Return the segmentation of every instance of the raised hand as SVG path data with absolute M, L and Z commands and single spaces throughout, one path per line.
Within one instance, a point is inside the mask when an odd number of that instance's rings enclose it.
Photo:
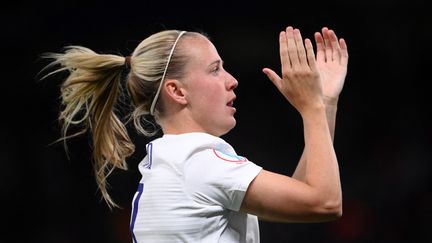
M 279 37 L 280 47 L 280 55 L 282 70 L 282 78 L 272 70 L 268 68 L 264 68 L 263 71 L 279 90 L 287 99 L 300 113 L 307 107 L 311 105 L 319 105 L 323 103 L 320 75 L 315 62 L 315 57 L 312 44 L 309 39 L 305 39 L 304 44 L 300 31 L 289 26 L 286 30 L 281 32 Z M 322 42 L 321 49 L 325 47 L 324 42 Z M 332 70 L 332 68 L 327 69 Z
M 314 35 L 317 47 L 316 62 L 316 66 L 321 78 L 322 84 L 323 94 L 326 101 L 337 102 L 339 95 L 342 90 L 347 72 L 348 56 L 348 52 L 346 42 L 342 38 L 338 40 L 337 36 L 333 30 L 324 27 L 322 29 L 322 33 L 316 32 Z

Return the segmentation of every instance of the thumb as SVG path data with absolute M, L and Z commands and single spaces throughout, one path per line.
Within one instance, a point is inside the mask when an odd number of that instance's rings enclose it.
M 268 68 L 263 68 L 263 70 L 262 70 L 273 83 L 277 88 L 280 88 L 281 83 L 281 79 L 277 73 L 272 70 Z

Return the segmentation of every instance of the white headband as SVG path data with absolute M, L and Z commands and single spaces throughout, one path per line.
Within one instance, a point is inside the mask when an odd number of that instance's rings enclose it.
M 162 76 L 158 89 L 154 98 L 151 105 L 150 112 L 151 115 L 154 115 L 154 111 L 161 89 L 162 85 L 164 81 L 165 77 L 168 67 L 169 64 L 175 48 L 180 38 L 186 31 L 182 31 L 178 36 L 173 45 L 167 60 L 167 62 Z

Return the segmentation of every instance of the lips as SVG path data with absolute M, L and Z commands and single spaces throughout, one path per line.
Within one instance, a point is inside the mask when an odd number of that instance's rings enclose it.
M 227 106 L 233 107 L 234 101 L 236 98 L 237 97 L 232 98 L 227 104 Z

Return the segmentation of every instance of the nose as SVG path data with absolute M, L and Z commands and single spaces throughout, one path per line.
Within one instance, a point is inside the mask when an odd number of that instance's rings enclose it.
M 238 86 L 238 82 L 231 74 L 227 72 L 227 83 L 226 81 L 227 86 L 227 90 L 233 90 Z

